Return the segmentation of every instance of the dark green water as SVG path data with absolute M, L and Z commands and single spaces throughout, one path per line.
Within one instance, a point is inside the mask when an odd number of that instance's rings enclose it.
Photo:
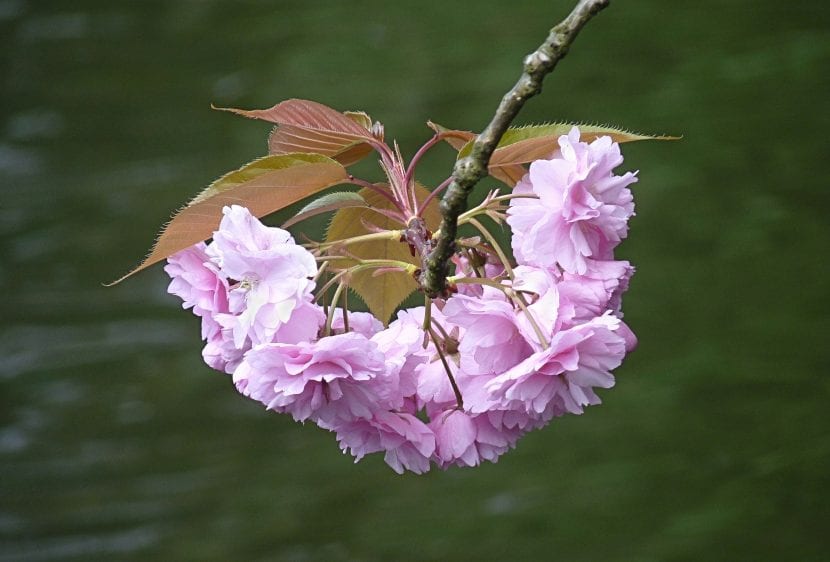
M 264 108 L 289 97 L 311 98 L 341 109 L 363 109 L 382 122 L 409 155 L 429 134 L 424 121 L 479 129 L 519 72 L 518 62 L 568 10 L 570 2 L 379 2 L 138 2 L 1 0 L 0 9 L 0 285 L 4 294 L 0 349 L 0 560 L 554 560 L 583 561 L 742 560 L 826 560 L 830 551 L 830 378 L 830 281 L 830 188 L 826 166 L 830 120 L 830 7 L 818 1 L 619 1 L 588 26 L 540 96 L 523 111 L 520 122 L 560 119 L 609 122 L 641 130 L 684 134 L 683 142 L 626 145 L 626 168 L 640 170 L 636 220 L 620 253 L 639 267 L 625 303 L 626 318 L 640 336 L 640 347 L 618 372 L 618 387 L 603 393 L 605 404 L 528 436 L 496 465 L 400 478 L 375 457 L 353 465 L 328 434 L 269 413 L 235 393 L 227 378 L 201 364 L 198 322 L 165 293 L 166 279 L 159 266 L 111 290 L 100 287 L 136 263 L 169 213 L 216 176 L 264 153 L 265 125 L 209 110 L 209 104 Z M 429 159 L 424 180 L 441 179 L 449 171 L 450 152 Z

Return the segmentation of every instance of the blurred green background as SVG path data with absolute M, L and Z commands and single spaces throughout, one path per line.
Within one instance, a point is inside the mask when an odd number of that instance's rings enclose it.
M 584 30 L 570 53 L 517 121 L 569 120 L 611 123 L 647 132 L 685 135 L 681 142 L 625 145 L 626 169 L 640 169 L 636 216 L 619 254 L 639 267 L 625 302 L 626 318 L 640 337 L 640 347 L 618 371 L 618 387 L 602 393 L 604 404 L 529 435 L 497 464 L 398 477 L 375 455 L 354 466 L 328 433 L 264 411 L 201 362 L 197 319 L 180 309 L 159 266 L 112 289 L 100 287 L 136 264 L 169 214 L 215 177 L 264 153 L 268 125 L 209 110 L 210 103 L 258 109 L 295 96 L 372 114 L 409 156 L 430 135 L 425 120 L 479 131 L 520 71 L 519 62 L 570 9 L 571 1 L 359 2 L 0 0 L 0 286 L 4 294 L 0 339 L 0 560 L 529 560 L 608 561 L 735 560 L 828 560 L 830 549 L 829 299 L 830 195 L 826 165 L 830 124 L 830 4 L 822 2 L 648 0 L 615 3 Z M 422 180 L 445 178 L 453 155 L 443 148 L 425 161 Z

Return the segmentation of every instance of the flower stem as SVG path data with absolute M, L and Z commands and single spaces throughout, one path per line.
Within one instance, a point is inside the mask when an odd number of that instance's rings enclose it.
M 342 303 L 341 301 L 344 326 L 344 333 L 348 333 L 350 331 L 348 313 L 348 296 L 349 292 L 347 287 L 343 294 Z
M 479 205 L 459 215 L 457 222 L 460 225 L 468 222 L 471 218 L 483 213 L 486 213 L 491 210 L 502 211 L 505 209 L 497 204 L 495 209 L 491 209 L 492 203 L 499 203 L 503 201 L 508 201 L 514 199 L 526 198 L 531 199 L 538 199 L 539 195 L 532 194 L 507 194 L 490 198 Z
M 430 327 L 428 331 L 432 339 L 440 359 L 447 374 L 451 386 L 455 395 L 458 409 L 463 410 L 463 397 L 452 373 L 451 370 L 439 343 L 439 339 L 434 330 Z
M 323 261 L 318 268 L 318 270 L 313 279 L 313 282 L 316 284 L 323 275 L 328 268 L 329 265 L 328 258 L 315 257 L 315 261 L 316 260 L 320 261 L 322 259 Z
M 508 259 L 502 248 L 500 246 L 494 236 L 476 219 L 471 218 L 467 221 L 474 226 L 487 240 L 493 248 L 502 264 L 509 277 L 512 279 L 514 276 L 512 268 Z
M 387 230 L 387 231 L 371 233 L 343 239 L 320 243 L 315 247 L 320 250 L 325 250 L 333 246 L 344 246 L 356 243 L 378 240 L 399 240 L 402 234 L 402 230 Z
M 523 296 L 511 289 L 507 289 L 506 293 L 512 300 L 518 304 L 530 323 L 543 349 L 547 349 L 550 344 L 535 319 L 535 318 L 525 302 Z
M 340 271 L 331 278 L 322 288 L 318 290 L 316 299 L 319 300 L 322 295 L 335 283 L 345 276 L 351 274 L 367 269 L 389 267 L 402 269 L 405 274 L 410 275 L 414 274 L 416 267 L 411 263 L 395 260 L 373 259 L 366 259 L 355 265 Z M 344 259 L 353 260 L 356 258 L 348 258 L 344 257 L 336 259 Z
M 346 283 L 340 282 L 337 287 L 333 296 L 332 299 L 327 316 L 325 330 L 325 335 L 327 336 L 331 335 L 331 329 L 334 317 L 334 313 L 337 308 L 338 303 L 340 296 L 343 291 L 344 287 L 346 287 Z
M 451 337 L 446 330 L 438 321 L 433 318 L 431 321 L 431 326 L 435 326 L 441 334 L 445 342 L 451 339 Z
M 425 349 L 428 347 L 428 343 L 429 339 L 428 335 L 431 324 L 432 300 L 431 298 L 425 295 L 425 308 L 423 326 L 424 336 L 422 344 L 422 348 Z

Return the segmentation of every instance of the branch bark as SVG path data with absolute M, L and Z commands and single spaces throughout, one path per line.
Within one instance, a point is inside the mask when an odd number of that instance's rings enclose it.
M 423 290 L 429 297 L 434 298 L 446 295 L 446 278 L 449 272 L 450 260 L 456 249 L 457 225 L 458 216 L 467 209 L 467 198 L 478 181 L 487 175 L 489 160 L 502 136 L 527 100 L 541 92 L 543 79 L 567 53 L 572 43 L 584 25 L 595 15 L 610 4 L 610 0 L 580 0 L 572 11 L 561 23 L 551 29 L 541 46 L 525 58 L 523 71 L 518 81 L 502 99 L 491 121 L 474 142 L 470 155 L 457 161 L 453 173 L 453 179 L 440 204 L 442 219 L 440 232 L 433 248 L 426 256 L 419 281 Z

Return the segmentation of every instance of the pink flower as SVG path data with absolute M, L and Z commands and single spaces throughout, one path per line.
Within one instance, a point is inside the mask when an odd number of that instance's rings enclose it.
M 211 368 L 231 374 L 241 360 L 247 348 L 241 349 L 236 347 L 223 332 L 222 326 L 217 318 L 228 312 L 228 282 L 215 265 L 211 262 L 205 250 L 205 243 L 199 243 L 168 258 L 165 271 L 172 279 L 167 291 L 183 299 L 183 308 L 192 308 L 195 315 L 202 317 L 202 338 L 207 341 L 202 353 L 205 361 Z
M 361 312 L 349 311 L 348 315 L 349 331 L 358 333 L 363 335 L 367 338 L 371 338 L 375 334 L 379 332 L 383 329 L 383 324 L 371 314 L 366 312 Z M 336 334 L 345 332 L 345 326 L 342 309 L 338 308 L 334 310 L 332 325 L 332 332 Z
M 513 290 L 520 294 L 527 304 L 529 314 L 523 311 L 517 317 L 517 322 L 524 334 L 535 350 L 541 349 L 541 343 L 533 325 L 534 322 L 547 340 L 568 321 L 572 318 L 574 314 L 572 305 L 560 293 L 559 281 L 553 271 L 527 266 L 519 266 L 514 269 L 514 278 L 510 284 Z
M 202 351 L 202 355 L 203 359 L 208 366 L 216 370 L 224 372 L 228 374 L 232 374 L 240 364 L 246 351 L 250 349 L 249 341 L 242 349 L 236 348 L 231 338 L 220 332 L 218 337 L 212 339 L 207 342 Z
M 193 307 L 195 314 L 202 317 L 202 337 L 207 340 L 203 353 L 206 363 L 214 369 L 232 373 L 240 363 L 245 352 L 254 344 L 276 342 L 293 343 L 315 339 L 323 317 L 321 308 L 311 303 L 313 282 L 308 278 L 316 273 L 316 261 L 304 248 L 296 246 L 288 233 L 280 229 L 266 227 L 241 206 L 224 208 L 224 217 L 211 245 L 200 243 L 169 258 L 165 269 L 172 279 L 168 290 L 184 299 L 184 308 Z
M 562 308 L 555 278 L 547 271 L 520 265 L 514 271 L 514 281 L 505 281 L 505 285 L 521 293 L 519 302 L 509 299 L 503 291 L 487 286 L 479 298 L 456 294 L 448 300 L 443 310 L 447 320 L 465 329 L 458 348 L 461 358 L 461 365 L 466 374 L 499 374 L 519 363 L 547 342 L 561 323 Z
M 434 347 L 430 345 L 432 356 L 417 367 L 417 396 L 421 405 L 436 405 L 440 407 L 448 407 L 456 405 L 456 398 L 443 364 L 440 360 Z M 458 353 L 446 358 L 454 378 L 458 381 L 460 374 L 458 363 Z
M 469 467 L 476 466 L 483 461 L 496 462 L 500 456 L 515 446 L 517 441 L 525 431 L 516 424 L 512 427 L 508 427 L 503 424 L 503 416 L 491 416 L 489 412 L 482 414 L 474 414 L 454 409 L 433 413 L 429 426 L 434 432 L 436 440 L 436 448 L 433 460 L 444 469 L 452 465 Z M 527 426 L 533 425 L 528 421 Z
M 424 306 L 415 308 L 399 311 L 396 320 L 390 323 L 389 327 L 374 334 L 371 339 L 384 355 L 386 365 L 391 375 L 397 377 L 396 397 L 386 396 L 387 400 L 393 408 L 399 408 L 405 399 L 414 397 L 417 391 L 418 377 L 418 370 L 422 364 L 426 363 L 434 352 L 423 348 L 424 335 L 423 328 Z
M 348 451 L 354 456 L 357 463 L 364 455 L 385 450 L 384 460 L 398 475 L 407 470 L 420 474 L 428 472 L 430 459 L 434 452 L 436 444 L 433 432 L 420 420 L 412 414 L 378 410 L 370 419 L 361 419 L 339 424 L 335 428 L 340 446 L 344 453 Z
M 183 300 L 182 308 L 192 308 L 195 315 L 202 318 L 202 339 L 211 339 L 220 331 L 220 327 L 213 318 L 214 314 L 228 312 L 228 284 L 211 262 L 205 251 L 206 244 L 199 243 L 168 258 L 164 270 L 172 278 L 167 291 Z
M 232 334 L 235 347 L 242 348 L 247 337 L 254 344 L 271 342 L 281 326 L 289 321 L 293 312 L 304 303 L 311 303 L 314 284 L 311 279 L 317 272 L 316 261 L 309 251 L 297 245 L 287 231 L 264 225 L 245 208 L 235 205 L 223 209 L 224 216 L 207 252 L 224 277 L 238 282 L 229 292 L 229 315 L 218 319 Z
M 600 261 L 590 259 L 586 261 L 586 272 L 582 275 L 565 272 L 557 285 L 560 293 L 574 308 L 574 321 L 586 321 L 609 310 L 616 316 L 622 319 L 621 302 L 622 295 L 628 288 L 629 281 L 634 272 L 634 268 L 626 261 Z
M 518 319 L 516 311 L 499 290 L 490 288 L 482 297 L 476 298 L 459 294 L 449 299 L 442 311 L 449 321 L 464 328 L 465 332 L 458 347 L 462 365 L 469 374 L 485 374 L 500 373 L 514 365 L 530 354 L 532 350 L 518 326 Z
M 613 175 L 612 170 L 623 162 L 619 146 L 608 137 L 600 137 L 589 144 L 579 141 L 579 131 L 575 126 L 567 136 L 559 137 L 560 148 L 550 160 L 538 160 L 531 163 L 529 173 L 513 188 L 516 194 L 536 194 L 539 198 L 516 198 L 511 200 L 507 221 L 513 232 L 512 245 L 518 263 L 549 267 L 559 264 L 565 271 L 582 274 L 587 271 L 586 258 L 610 259 L 612 250 L 627 235 L 627 221 L 634 212 L 633 198 L 627 186 L 636 181 L 635 175 L 629 172 L 621 176 Z
M 517 426 L 509 427 L 493 421 L 499 418 L 488 413 L 472 416 L 473 421 L 476 427 L 476 446 L 478 455 L 481 460 L 495 463 L 501 455 L 505 453 L 515 446 L 520 437 L 524 434 L 525 430 Z
M 246 354 L 243 362 L 233 374 L 234 381 L 241 393 L 265 404 L 268 409 L 290 413 L 297 422 L 312 418 L 325 428 L 339 420 L 350 421 L 359 418 L 370 418 L 378 408 L 383 407 L 378 395 L 388 383 L 383 355 L 374 343 L 359 334 L 351 332 L 322 338 L 314 343 L 304 342 L 293 344 L 276 343 L 258 345 Z
M 614 378 L 610 371 L 619 366 L 626 352 L 626 341 L 618 332 L 621 321 L 609 313 L 555 334 L 548 348 L 535 353 L 508 371 L 487 382 L 485 388 L 499 405 L 499 409 L 511 410 L 522 408 L 529 414 L 540 416 L 567 412 L 581 414 L 584 406 L 600 402 L 592 388 L 611 388 L 614 384 Z
M 481 461 L 475 444 L 477 433 L 475 424 L 467 413 L 457 410 L 443 411 L 433 418 L 429 425 L 435 435 L 436 441 L 435 457 L 437 462 L 444 467 L 453 464 L 457 464 L 461 466 L 477 466 Z

